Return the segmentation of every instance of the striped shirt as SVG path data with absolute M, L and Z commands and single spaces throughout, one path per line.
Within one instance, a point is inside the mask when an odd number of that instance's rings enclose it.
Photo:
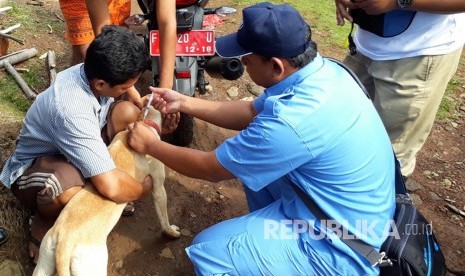
M 79 169 L 85 178 L 91 177 L 114 169 L 115 165 L 101 136 L 101 131 L 106 123 L 106 116 L 114 99 L 110 97 L 102 97 L 96 98 L 91 89 L 85 73 L 83 64 L 78 64 L 59 73 L 53 85 L 39 95 L 29 109 L 23 121 L 22 128 L 16 142 L 16 149 L 6 162 L 0 177 L 0 181 L 8 188 L 18 179 L 37 157 L 48 155 L 62 154 L 75 166 Z

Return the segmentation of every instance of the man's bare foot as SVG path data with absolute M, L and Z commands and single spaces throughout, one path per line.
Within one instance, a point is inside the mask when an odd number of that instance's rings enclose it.
M 53 220 L 45 219 L 42 218 L 37 214 L 32 217 L 29 245 L 28 251 L 29 249 L 29 256 L 35 265 L 37 263 L 39 255 L 40 243 L 48 230 L 52 227 L 54 222 Z

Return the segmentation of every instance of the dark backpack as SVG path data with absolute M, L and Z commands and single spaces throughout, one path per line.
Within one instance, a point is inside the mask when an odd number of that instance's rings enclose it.
M 360 9 L 349 10 L 353 19 L 353 23 L 357 24 L 361 28 L 372 33 L 377 35 L 381 37 L 392 37 L 400 34 L 407 30 L 416 15 L 416 11 L 405 10 L 401 9 L 397 9 L 390 12 L 377 15 L 372 15 L 366 14 L 364 10 Z
M 407 30 L 416 15 L 416 11 L 397 9 L 390 12 L 377 15 L 368 15 L 363 9 L 354 9 L 349 11 L 349 12 L 353 19 L 352 26 L 348 37 L 349 51 L 351 55 L 355 55 L 357 53 L 356 46 L 353 40 L 352 35 L 355 23 L 361 28 L 381 37 L 392 37 L 400 34 Z

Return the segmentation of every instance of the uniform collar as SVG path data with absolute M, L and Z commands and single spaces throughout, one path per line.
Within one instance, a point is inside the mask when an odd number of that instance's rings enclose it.
M 284 93 L 288 88 L 297 84 L 301 82 L 309 76 L 313 74 L 320 69 L 323 65 L 323 59 L 318 52 L 317 55 L 312 62 L 311 62 L 286 78 L 274 85 L 265 89 L 264 93 L 270 96 L 278 95 Z

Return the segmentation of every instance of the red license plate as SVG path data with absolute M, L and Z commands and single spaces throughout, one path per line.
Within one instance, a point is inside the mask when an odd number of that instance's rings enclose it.
M 209 30 L 192 30 L 177 34 L 178 36 L 176 50 L 176 56 L 211 56 L 215 54 L 214 37 L 214 32 Z M 159 32 L 156 30 L 152 30 L 150 33 L 150 56 L 160 56 L 159 37 Z

